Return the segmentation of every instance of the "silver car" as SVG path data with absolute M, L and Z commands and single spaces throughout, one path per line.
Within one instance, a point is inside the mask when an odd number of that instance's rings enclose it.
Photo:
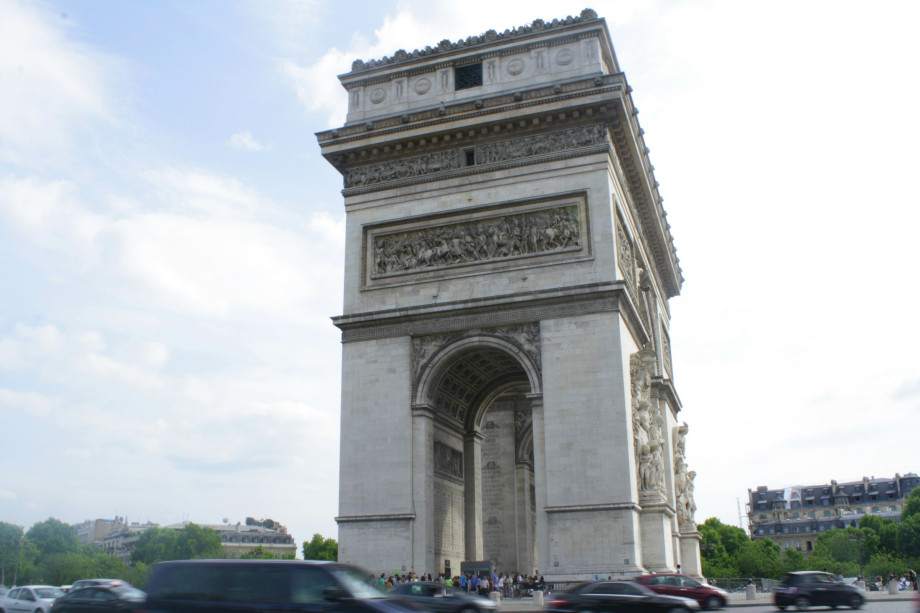
M 66 594 L 63 590 L 57 587 L 44 585 L 32 585 L 13 588 L 0 599 L 0 613 L 50 613 L 51 605 L 55 599 Z

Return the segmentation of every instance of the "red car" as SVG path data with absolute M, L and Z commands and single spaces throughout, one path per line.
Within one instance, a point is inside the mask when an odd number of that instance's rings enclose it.
M 657 593 L 672 596 L 678 596 L 696 600 L 703 609 L 718 609 L 726 606 L 728 595 L 726 591 L 698 581 L 685 575 L 673 573 L 661 573 L 636 577 L 634 580 Z

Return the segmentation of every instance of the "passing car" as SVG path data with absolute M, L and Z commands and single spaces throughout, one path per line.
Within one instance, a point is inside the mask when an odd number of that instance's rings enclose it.
M 214 613 L 218 612 L 249 613 L 279 612 L 292 613 L 419 613 L 416 608 L 381 591 L 375 579 L 367 572 L 350 565 L 333 562 L 289 560 L 189 560 L 162 562 L 154 565 L 147 586 L 146 613 Z
M 57 587 L 44 585 L 31 585 L 13 588 L 0 599 L 0 613 L 49 613 L 53 602 L 57 598 L 64 595 L 64 591 Z
M 497 610 L 498 603 L 488 598 L 459 591 L 438 582 L 409 582 L 395 585 L 389 592 L 403 600 L 427 610 L 438 612 L 474 613 L 483 613 Z
M 103 585 L 117 586 L 118 585 L 131 585 L 120 579 L 113 579 L 101 578 L 99 579 L 84 579 L 76 581 L 70 586 L 70 591 L 81 589 L 87 587 Z
M 711 610 L 725 607 L 728 599 L 728 593 L 724 590 L 696 580 L 688 576 L 676 573 L 663 573 L 659 574 L 643 575 L 633 579 L 638 583 L 659 594 L 689 598 L 695 600 L 702 608 Z
M 50 613 L 143 613 L 146 595 L 143 591 L 121 582 L 117 585 L 99 585 L 73 590 L 54 601 Z
M 840 606 L 847 606 L 853 609 L 857 609 L 861 607 L 865 600 L 863 596 L 855 586 L 836 581 L 833 575 L 825 572 L 811 571 L 799 571 L 786 574 L 774 591 L 774 602 L 779 610 L 792 606 L 801 611 L 807 610 L 810 606 L 827 606 L 833 608 Z
M 661 595 L 638 583 L 627 581 L 602 581 L 578 584 L 564 593 L 552 596 L 545 606 L 547 610 L 559 613 L 601 613 L 605 612 L 626 613 L 688 613 L 698 609 L 698 604 L 693 599 Z

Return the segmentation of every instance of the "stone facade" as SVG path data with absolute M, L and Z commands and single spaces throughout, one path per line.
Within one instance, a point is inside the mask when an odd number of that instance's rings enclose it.
M 796 549 L 808 556 L 813 550 L 819 536 L 829 530 L 857 527 L 863 515 L 876 515 L 898 521 L 906 499 L 914 488 L 920 486 L 920 477 L 913 472 L 889 478 L 864 477 L 858 481 L 839 483 L 834 480 L 827 484 L 770 489 L 763 485 L 749 492 L 747 508 L 751 538 L 769 538 L 785 549 Z
M 468 560 L 494 560 L 504 572 L 537 573 L 559 580 L 675 569 L 699 575 L 699 538 L 693 522 L 693 471 L 687 469 L 686 426 L 678 421 L 679 402 L 672 380 L 669 299 L 678 295 L 683 279 L 629 87 L 617 63 L 604 20 L 587 10 L 580 15 L 484 35 L 370 62 L 360 61 L 341 80 L 350 97 L 346 126 L 316 134 L 324 157 L 342 173 L 346 216 L 345 311 L 333 321 L 342 330 L 343 358 L 339 530 L 339 558 L 378 571 L 445 572 Z

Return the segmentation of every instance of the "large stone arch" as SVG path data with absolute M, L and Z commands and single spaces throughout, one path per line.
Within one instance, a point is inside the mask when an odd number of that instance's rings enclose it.
M 541 384 L 538 324 L 468 331 L 457 333 L 413 337 L 413 413 L 432 423 L 430 428 L 414 428 L 414 447 L 433 447 L 434 468 L 429 483 L 417 483 L 417 490 L 431 492 L 430 521 L 417 522 L 431 538 L 434 563 L 440 572 L 447 560 L 454 561 L 452 573 L 463 560 L 491 559 L 504 568 L 531 572 L 536 568 L 535 497 L 531 398 L 540 394 Z

